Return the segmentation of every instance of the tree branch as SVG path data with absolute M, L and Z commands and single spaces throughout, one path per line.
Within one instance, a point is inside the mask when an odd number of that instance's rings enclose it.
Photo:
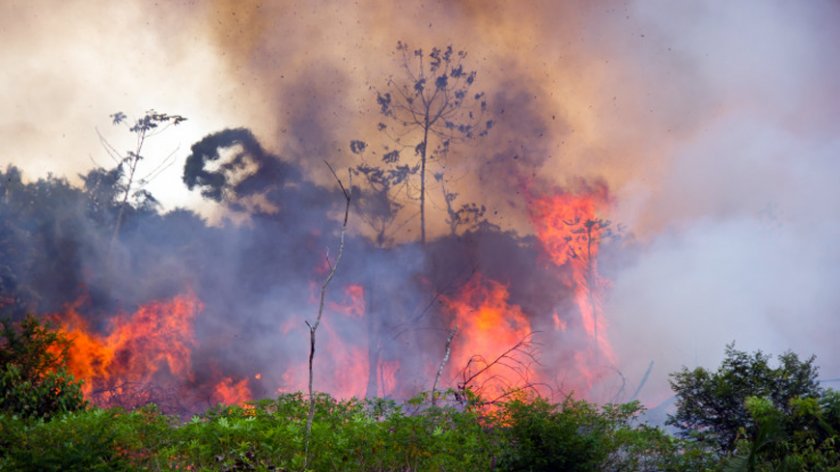
M 455 327 L 450 332 L 447 338 L 445 345 L 445 352 L 440 364 L 437 370 L 434 382 L 432 387 L 431 394 L 431 405 L 435 407 L 436 399 L 436 388 L 443 369 L 448 361 L 450 356 L 451 350 L 451 343 L 459 328 Z
M 312 425 L 315 411 L 315 398 L 313 388 L 313 366 L 316 342 L 316 332 L 322 320 L 327 289 L 336 273 L 343 255 L 351 201 L 351 194 L 337 175 L 332 166 L 324 161 L 339 184 L 345 199 L 345 208 L 343 221 L 340 232 L 339 247 L 335 262 L 332 266 L 320 289 L 319 307 L 316 319 L 313 324 L 306 320 L 310 335 L 310 349 L 308 361 L 308 384 L 309 406 L 304 439 L 305 458 L 304 463 L 305 470 L 309 462 L 309 451 Z

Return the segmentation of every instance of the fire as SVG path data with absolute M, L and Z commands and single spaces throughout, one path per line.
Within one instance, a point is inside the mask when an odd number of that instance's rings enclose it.
M 70 306 L 65 313 L 55 316 L 62 330 L 73 342 L 69 352 L 69 370 L 76 378 L 84 380 L 83 390 L 86 396 L 93 399 L 98 403 L 107 404 L 119 400 L 119 396 L 130 393 L 136 397 L 137 393 L 145 394 L 156 385 L 157 377 L 164 377 L 186 380 L 192 376 L 191 363 L 191 350 L 195 343 L 192 328 L 192 322 L 195 316 L 203 307 L 193 294 L 187 294 L 165 301 L 154 301 L 141 306 L 133 314 L 119 314 L 111 320 L 110 333 L 103 335 L 91 331 L 86 321 L 78 312 L 79 303 Z
M 596 352 L 610 363 L 615 363 L 613 351 L 606 335 L 606 320 L 603 313 L 601 295 L 606 282 L 598 273 L 597 262 L 600 241 L 608 229 L 609 222 L 598 218 L 597 213 L 606 203 L 606 196 L 597 192 L 580 194 L 564 193 L 533 199 L 530 206 L 531 216 L 537 235 L 550 259 L 557 266 L 570 265 L 572 282 L 584 332 L 592 339 Z M 565 328 L 565 324 L 555 316 L 555 325 L 558 329 Z
M 236 383 L 231 377 L 226 377 L 215 386 L 214 391 L 213 399 L 215 403 L 223 403 L 228 405 L 241 404 L 251 399 L 251 393 L 248 384 L 248 379 L 242 379 Z
M 344 299 L 340 302 L 331 302 L 327 305 L 331 311 L 345 315 L 360 318 L 364 317 L 365 311 L 365 294 L 364 287 L 358 284 L 350 284 L 344 288 Z
M 455 298 L 443 297 L 444 305 L 453 316 L 452 327 L 458 329 L 458 335 L 453 339 L 449 371 L 452 376 L 461 376 L 461 382 L 477 374 L 471 384 L 478 392 L 487 397 L 495 397 L 510 389 L 521 387 L 528 382 L 529 368 L 529 357 L 521 350 L 510 351 L 505 358 L 482 373 L 478 373 L 519 343 L 527 341 L 532 333 L 530 324 L 526 316 L 518 305 L 508 303 L 509 294 L 506 286 L 476 273 Z
M 368 339 L 357 335 L 363 334 L 366 302 L 364 286 L 357 284 L 350 284 L 344 287 L 342 295 L 338 296 L 338 300 L 328 302 L 321 325 L 317 332 L 316 355 L 314 362 L 314 388 L 318 391 L 326 391 L 339 398 L 365 397 L 370 373 Z M 307 390 L 308 362 L 303 360 L 287 367 L 281 375 L 282 386 L 276 391 Z M 375 370 L 379 386 L 376 393 L 386 396 L 395 386 L 396 382 L 395 377 L 399 367 L 399 361 L 380 361 Z M 281 331 L 284 335 L 297 336 L 305 330 L 303 318 L 295 317 L 295 321 L 282 324 Z M 348 334 L 346 327 L 358 324 L 355 334 Z M 301 355 L 309 351 L 301 350 Z M 307 343 L 310 336 L 306 333 Z

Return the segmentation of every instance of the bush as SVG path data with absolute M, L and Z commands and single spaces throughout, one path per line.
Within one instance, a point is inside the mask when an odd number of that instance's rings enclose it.
M 80 384 L 66 371 L 68 342 L 59 332 L 40 322 L 32 316 L 28 316 L 18 324 L 3 320 L 0 335 L 0 411 L 23 416 L 48 419 L 60 413 L 76 411 L 86 407 Z
M 159 414 L 153 407 L 146 407 L 130 413 L 117 409 L 107 410 L 97 408 L 64 414 L 49 421 L 41 419 L 25 421 L 11 416 L 0 416 L 0 432 L 5 431 L 6 448 L 5 461 L 0 469 L 42 471 L 87 470 L 94 471 L 125 470 L 137 468 L 150 469 L 161 469 L 157 454 L 171 443 L 171 419 Z
M 690 370 L 684 368 L 679 372 L 672 374 L 671 385 L 677 396 L 676 413 L 669 416 L 667 423 L 678 428 L 683 436 L 714 445 L 721 457 L 732 453 L 743 430 L 752 437 L 756 433 L 754 417 L 747 409 L 747 397 L 765 398 L 775 408 L 788 415 L 792 413 L 791 401 L 798 398 L 818 398 L 821 394 L 817 378 L 814 356 L 802 362 L 795 354 L 788 352 L 778 357 L 779 367 L 771 367 L 768 356 L 759 351 L 750 354 L 734 349 L 734 344 L 726 347 L 725 358 L 717 371 L 711 372 L 701 368 Z
M 560 405 L 553 405 L 539 398 L 530 402 L 515 400 L 507 404 L 499 414 L 500 421 L 504 426 L 505 445 L 499 464 L 503 470 L 552 471 L 560 470 L 569 471 L 597 471 L 608 455 L 606 425 L 593 406 L 585 402 L 568 399 Z

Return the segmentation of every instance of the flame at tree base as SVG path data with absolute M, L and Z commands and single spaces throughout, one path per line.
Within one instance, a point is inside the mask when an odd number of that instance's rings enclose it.
M 537 384 L 529 377 L 535 373 L 532 368 L 535 360 L 527 350 L 532 332 L 530 323 L 520 306 L 509 304 L 509 294 L 506 286 L 476 273 L 454 298 L 443 297 L 444 304 L 453 315 L 451 328 L 458 330 L 451 349 L 451 358 L 448 370 L 450 378 L 457 378 L 461 388 L 470 388 L 490 402 L 494 398 L 498 398 L 513 390 Z

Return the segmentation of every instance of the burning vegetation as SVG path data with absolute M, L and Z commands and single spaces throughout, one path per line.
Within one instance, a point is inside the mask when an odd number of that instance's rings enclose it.
M 668 373 L 686 364 L 711 365 L 732 338 L 751 349 L 814 351 L 835 383 L 837 307 L 840 153 L 837 55 L 827 45 L 840 43 L 837 4 L 732 1 L 713 9 L 674 2 L 428 2 L 296 4 L 199 0 L 166 4 L 60 2 L 47 11 L 37 2 L 0 2 L 0 31 L 10 33 L 0 57 L 7 114 L 0 127 L 7 149 L 0 166 L 0 321 L 7 318 L 0 340 L 0 452 L 20 444 L 17 457 L 0 453 L 0 470 L 50 455 L 31 448 L 26 431 L 63 426 L 34 419 L 81 410 L 80 415 L 120 415 L 147 426 L 169 414 L 185 418 L 207 411 L 184 430 L 261 421 L 289 441 L 260 452 L 243 439 L 236 453 L 168 449 L 159 457 L 124 444 L 106 450 L 177 469 L 344 469 L 354 456 L 373 461 L 388 454 L 358 452 L 364 447 L 402 451 L 380 470 L 530 468 L 517 460 L 548 457 L 553 451 L 515 451 L 534 424 L 548 445 L 566 430 L 572 443 L 588 431 L 615 449 L 596 458 L 559 454 L 551 468 L 627 469 L 609 461 L 643 461 L 669 449 L 667 460 L 695 453 L 688 444 L 663 435 L 636 442 L 638 405 L 608 403 L 637 400 L 668 407 Z M 814 365 L 784 354 L 775 370 L 760 352 L 751 358 L 729 346 L 720 377 L 686 369 L 670 376 L 678 413 L 669 421 L 733 467 L 753 468 L 761 455 L 777 470 L 836 468 L 837 395 L 821 390 Z M 317 451 L 329 425 L 365 424 L 341 437 L 343 459 L 331 462 Z M 713 469 L 702 460 L 695 468 L 658 462 L 648 470 Z M 115 111 L 144 102 L 161 109 Z M 480 460 L 461 462 L 442 449 Z M 633 444 L 654 447 L 634 454 Z M 803 463 L 784 462 L 801 452 Z
M 551 397 L 573 394 L 593 398 L 604 395 L 617 370 L 602 300 L 607 283 L 597 270 L 601 245 L 610 243 L 609 194 L 605 184 L 580 182 L 571 188 L 557 188 L 526 174 L 515 158 L 504 171 L 520 183 L 509 204 L 523 206 L 530 223 L 518 231 L 498 227 L 483 203 L 466 201 L 459 195 L 458 176 L 446 164 L 468 160 L 460 148 L 478 149 L 498 128 L 487 94 L 476 90 L 478 73 L 468 69 L 468 54 L 451 47 L 415 50 L 398 43 L 401 76 L 390 79 L 376 95 L 385 123 L 379 123 L 381 154 L 363 140 L 350 139 L 351 163 L 346 187 L 338 180 L 347 204 L 337 260 L 327 249 L 335 243 L 338 188 L 315 183 L 301 164 L 272 153 L 248 128 L 235 128 L 212 133 L 192 145 L 183 170 L 184 184 L 246 223 L 210 225 L 185 209 L 161 214 L 138 173 L 147 140 L 188 118 L 151 111 L 131 122 L 123 112 L 112 115 L 115 125 L 127 125 L 139 144 L 124 156 L 106 142 L 106 149 L 119 165 L 114 169 L 97 168 L 82 176 L 83 189 L 54 177 L 27 184 L 15 167 L 8 167 L 0 180 L 2 252 L 7 262 L 2 288 L 3 310 L 16 315 L 29 311 L 50 314 L 73 345 L 69 352 L 69 371 L 84 382 L 84 396 L 97 405 L 134 407 L 153 402 L 170 411 L 188 414 L 219 402 L 229 404 L 313 387 L 341 398 L 378 396 L 403 399 L 431 389 L 476 394 L 489 403 L 520 391 Z M 317 326 L 323 326 L 317 357 L 306 358 L 306 340 L 314 356 Z M 445 212 L 434 212 L 434 186 L 442 192 Z M 348 212 L 357 218 L 344 239 Z M 420 202 L 420 220 L 416 219 L 414 199 Z
M 616 367 L 602 300 L 607 283 L 597 270 L 601 246 L 612 242 L 606 184 L 582 181 L 570 188 L 557 188 L 526 174 L 516 163 L 498 170 L 518 178 L 518 202 L 530 223 L 515 231 L 497 225 L 484 203 L 464 201 L 449 162 L 466 165 L 465 147 L 476 151 L 498 129 L 487 94 L 476 90 L 478 73 L 467 69 L 468 53 L 451 48 L 414 50 L 401 42 L 398 47 L 402 75 L 389 80 L 377 97 L 385 123 L 379 124 L 381 153 L 360 139 L 348 140 L 352 158 L 345 186 L 339 183 L 354 220 L 346 235 L 343 228 L 337 259 L 327 248 L 335 247 L 338 188 L 313 182 L 301 163 L 273 154 L 248 128 L 212 132 L 192 146 L 183 170 L 183 183 L 245 222 L 211 226 L 186 209 L 160 214 L 154 199 L 136 175 L 146 140 L 188 118 L 150 111 L 129 127 L 139 144 L 124 156 L 106 146 L 119 165 L 114 169 L 95 169 L 82 176 L 85 186 L 79 189 L 56 177 L 27 184 L 15 167 L 8 167 L 0 179 L 2 250 L 8 262 L 1 288 L 5 312 L 48 312 L 73 343 L 68 364 L 72 374 L 84 381 L 83 394 L 96 405 L 135 407 L 152 401 L 177 414 L 197 411 L 219 402 L 230 404 L 313 387 L 341 398 L 378 396 L 404 399 L 431 389 L 480 394 L 488 403 L 519 391 L 553 397 L 571 394 L 593 398 L 605 395 L 604 382 L 614 382 Z M 315 353 L 315 330 L 321 325 L 318 356 L 307 366 L 307 344 Z M 445 211 L 433 212 L 437 188 L 442 192 Z M 132 124 L 125 114 L 113 114 L 115 125 Z M 404 122 L 410 116 L 424 118 L 415 124 Z
M 606 205 L 602 195 L 557 193 L 534 200 L 532 213 L 537 239 L 500 231 L 487 223 L 460 235 L 439 237 L 424 245 L 410 242 L 379 249 L 360 236 L 350 237 L 345 268 L 336 277 L 336 287 L 327 300 L 314 385 L 341 398 L 375 396 L 403 398 L 431 388 L 435 372 L 447 348 L 452 350 L 440 381 L 440 388 L 471 388 L 493 399 L 526 388 L 545 395 L 574 392 L 583 396 L 609 371 L 603 367 L 612 361 L 606 316 L 601 312 L 602 282 L 595 263 L 605 226 L 592 226 L 598 205 Z M 134 265 L 138 279 L 161 277 L 160 283 L 134 284 L 111 266 L 113 259 L 76 259 L 73 277 L 37 279 L 15 278 L 17 297 L 5 309 L 46 311 L 73 343 L 69 353 L 69 371 L 84 382 L 84 396 L 98 405 L 135 407 L 152 401 L 174 412 L 194 412 L 216 403 L 240 403 L 263 396 L 305 389 L 305 319 L 317 304 L 316 281 L 323 273 L 322 234 L 331 234 L 327 218 L 310 218 L 308 231 L 295 223 L 286 248 L 265 237 L 283 226 L 290 214 L 254 214 L 251 226 L 215 228 L 184 212 L 162 215 L 152 212 L 128 212 L 122 249 L 130 251 L 122 263 Z M 25 185 L 11 167 L 3 176 L 6 210 L 40 189 L 45 209 L 57 204 L 56 189 L 68 193 L 60 204 L 86 207 L 92 196 L 90 190 L 71 188 L 59 179 Z M 189 226 L 191 243 L 169 247 L 147 247 L 149 232 L 178 232 Z M 58 283 L 64 279 L 69 283 L 41 298 L 21 297 L 33 283 Z M 327 189 L 304 186 L 282 191 L 329 193 Z M 268 282 L 270 274 L 289 283 L 286 287 Z M 111 271 L 115 278 L 106 280 L 96 274 L 98 270 Z M 236 277 L 219 270 L 198 269 L 231 267 Z M 101 237 L 107 239 L 107 225 L 101 225 Z M 448 331 L 458 332 L 446 346 Z M 73 257 L 56 248 L 59 258 Z M 162 272 L 159 263 L 176 270 Z M 96 222 L 88 220 L 89 229 L 96 229 Z M 296 250 L 310 247 L 309 255 Z

